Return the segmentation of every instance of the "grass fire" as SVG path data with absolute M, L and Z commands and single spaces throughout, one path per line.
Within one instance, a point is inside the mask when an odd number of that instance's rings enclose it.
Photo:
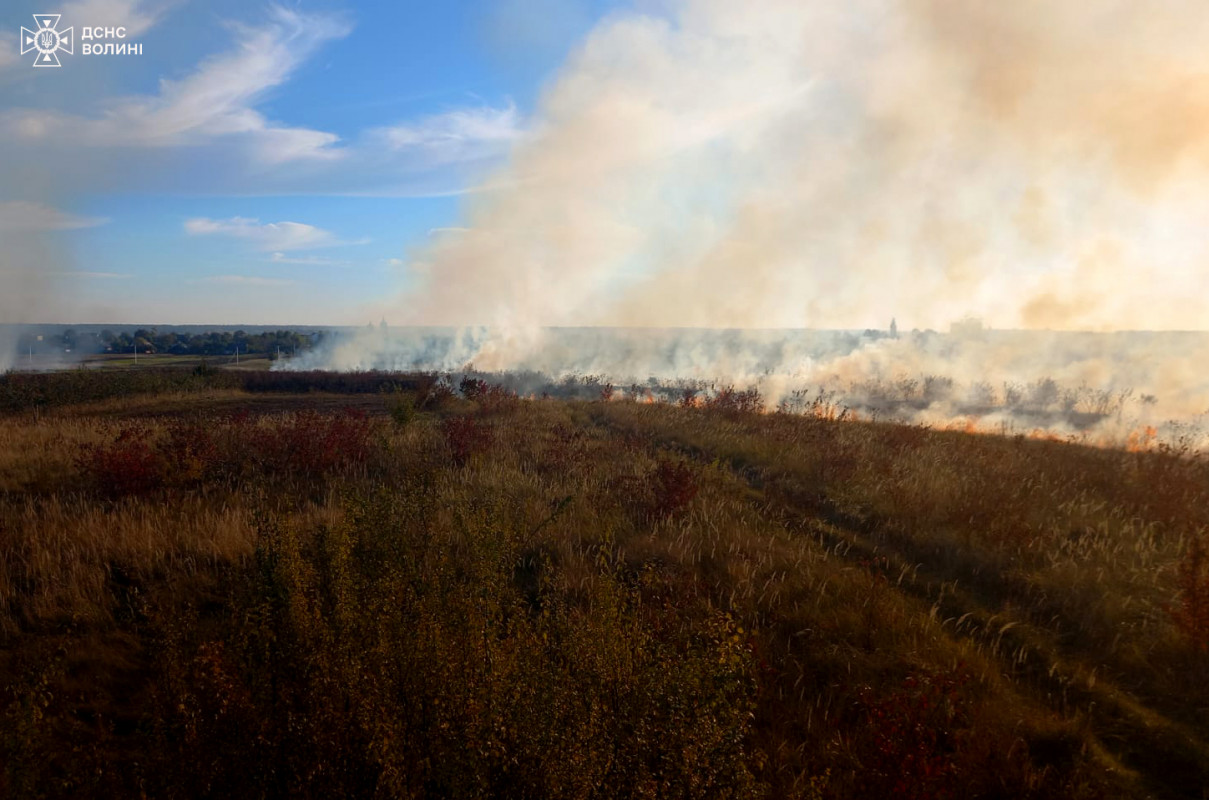
M 67 0 L 52 15 L 33 0 L 9 0 L 0 26 L 0 798 L 428 798 L 908 800 L 1206 800 L 1209 796 L 1209 248 L 1209 4 L 1192 0 L 463 0 L 459 2 Z

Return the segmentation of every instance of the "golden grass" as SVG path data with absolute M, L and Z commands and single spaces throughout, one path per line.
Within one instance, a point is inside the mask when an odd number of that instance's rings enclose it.
M 100 402 L 43 416 L 0 419 L 0 629 L 14 657 L 0 663 L 11 692 L 8 789 L 25 786 L 80 752 L 96 774 L 71 773 L 60 794 L 118 794 L 139 786 L 153 795 L 338 793 L 395 796 L 1145 797 L 1193 792 L 1209 771 L 1209 664 L 1172 621 L 1178 563 L 1209 521 L 1207 466 L 1197 459 L 873 424 L 615 402 L 532 401 L 476 413 L 477 438 L 429 413 L 396 426 L 384 414 L 367 421 L 374 445 L 354 463 L 249 461 L 208 471 L 130 497 L 100 497 L 76 462 L 83 447 L 111 443 L 125 425 L 141 425 L 154 443 L 168 440 L 177 417 L 218 410 L 204 425 L 230 449 L 291 435 L 299 415 L 277 409 L 228 435 L 222 417 L 243 395 L 220 393 Z M 116 691 L 107 666 L 92 683 L 37 665 L 33 655 L 53 640 L 76 671 L 121 660 L 138 689 L 112 708 L 95 700 Z M 99 738 L 73 721 L 93 707 L 133 723 Z M 660 484 L 660 470 L 691 474 L 691 492 Z M 70 684 L 76 700 L 53 691 Z

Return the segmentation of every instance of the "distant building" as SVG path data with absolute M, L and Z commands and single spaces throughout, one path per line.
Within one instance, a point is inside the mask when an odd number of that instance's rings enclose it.
M 898 339 L 898 327 L 896 322 L 896 318 L 892 318 L 892 320 L 890 324 L 889 331 L 891 338 Z

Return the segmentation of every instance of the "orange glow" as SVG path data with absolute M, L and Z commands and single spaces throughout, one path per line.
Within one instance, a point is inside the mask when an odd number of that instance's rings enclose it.
M 1129 452 L 1143 452 L 1151 450 L 1155 446 L 1157 438 L 1157 431 L 1155 427 L 1151 426 L 1147 426 L 1133 431 L 1128 435 L 1126 443 L 1126 450 Z

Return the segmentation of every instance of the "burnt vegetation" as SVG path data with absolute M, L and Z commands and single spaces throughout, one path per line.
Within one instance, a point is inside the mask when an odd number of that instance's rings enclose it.
M 553 384 L 432 375 L 151 371 L 3 376 L 0 393 L 0 795 L 18 797 L 903 797 L 1201 797 L 1209 776 L 1209 461 L 1193 451 L 1156 447 L 1130 452 L 1018 437 L 980 436 L 858 419 L 822 393 L 794 398 L 772 412 L 755 390 L 703 385 L 617 387 L 591 377 Z M 1063 402 L 1043 386 L 1022 395 L 1048 405 Z M 946 391 L 945 386 L 902 386 L 903 395 Z

